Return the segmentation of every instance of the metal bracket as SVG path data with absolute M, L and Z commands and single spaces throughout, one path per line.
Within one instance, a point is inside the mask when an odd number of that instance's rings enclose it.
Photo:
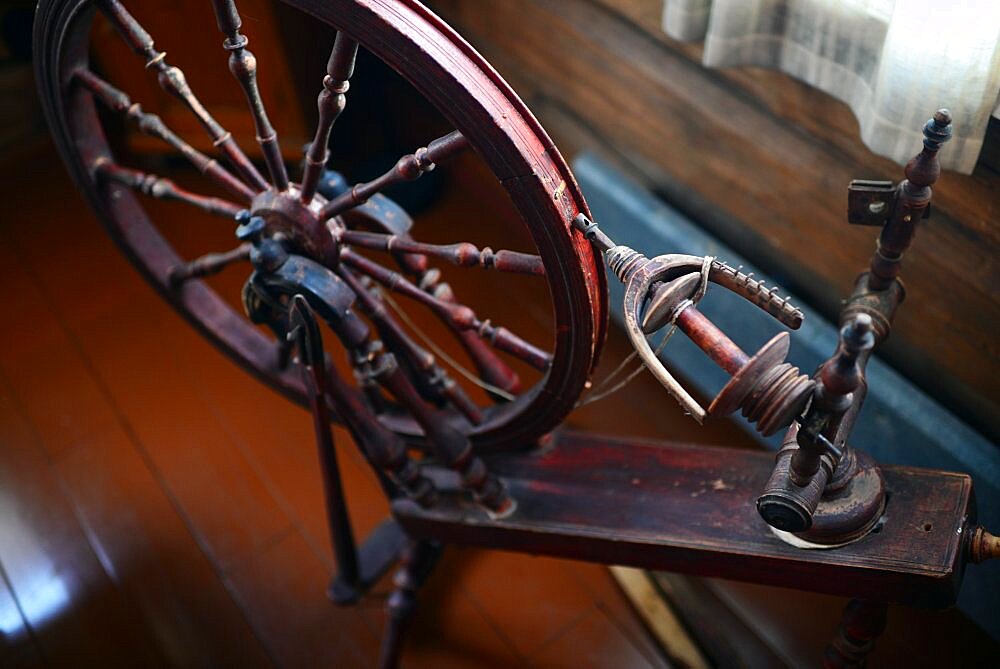
M 857 179 L 850 182 L 848 190 L 848 222 L 855 225 L 880 226 L 885 224 L 895 204 L 897 187 L 892 181 L 870 180 Z
M 897 198 L 899 186 L 890 181 L 857 179 L 850 182 L 848 192 L 848 220 L 850 224 L 882 227 L 888 220 L 894 208 Z M 927 219 L 931 215 L 929 202 L 922 214 L 921 219 Z

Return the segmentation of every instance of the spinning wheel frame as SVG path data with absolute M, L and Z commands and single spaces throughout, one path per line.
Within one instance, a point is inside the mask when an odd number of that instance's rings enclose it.
M 435 151 L 468 140 L 505 187 L 539 247 L 543 273 L 535 256 L 456 245 L 423 245 L 407 238 L 394 250 L 395 236 L 406 232 L 387 224 L 381 232 L 324 237 L 321 222 L 363 201 L 393 179 L 391 172 L 328 202 L 311 202 L 320 215 L 302 214 L 322 244 L 296 260 L 313 264 L 320 289 L 341 281 L 334 298 L 301 295 L 304 278 L 288 266 L 285 286 L 302 327 L 313 327 L 312 307 L 338 308 L 325 316 L 331 326 L 357 303 L 370 314 L 382 308 L 352 271 L 416 296 L 434 311 L 462 315 L 455 330 L 502 331 L 467 308 L 394 276 L 380 275 L 349 253 L 325 254 L 343 241 L 394 253 L 402 266 L 416 252 L 458 264 L 547 276 L 556 318 L 555 355 L 533 354 L 524 340 L 505 334 L 548 372 L 537 386 L 461 434 L 422 399 L 398 366 L 385 373 L 385 386 L 421 419 L 432 444 L 445 447 L 423 473 L 410 466 L 404 443 L 384 428 L 418 438 L 416 426 L 396 415 L 369 420 L 355 433 L 374 432 L 392 472 L 430 492 L 392 500 L 393 519 L 382 527 L 356 552 L 340 494 L 327 498 L 341 513 L 330 525 L 342 572 L 331 591 L 335 601 L 347 602 L 377 580 L 397 554 L 402 528 L 413 541 L 389 601 L 390 619 L 382 656 L 387 667 L 398 659 L 402 630 L 420 583 L 432 567 L 442 541 L 722 577 L 933 607 L 954 604 L 966 561 L 977 562 L 1000 555 L 1000 541 L 973 523 L 975 507 L 970 476 L 888 466 L 884 485 L 894 498 L 892 515 L 875 531 L 867 524 L 843 546 L 829 541 L 826 551 L 805 551 L 771 533 L 752 505 L 762 487 L 785 492 L 794 481 L 783 464 L 773 470 L 769 455 L 672 444 L 649 444 L 562 433 L 557 448 L 531 453 L 496 453 L 480 458 L 470 446 L 497 451 L 527 446 L 557 425 L 574 405 L 598 357 L 606 326 L 606 295 L 599 251 L 570 225 L 575 218 L 589 237 L 598 235 L 570 171 L 535 120 L 497 74 L 465 42 L 415 0 L 285 0 L 363 44 L 421 91 L 459 129 L 396 163 L 401 180 L 418 177 Z M 37 73 L 45 110 L 62 155 L 115 240 L 163 296 L 220 348 L 271 386 L 303 404 L 309 395 L 298 373 L 279 364 L 282 352 L 199 280 L 217 260 L 249 260 L 273 280 L 282 265 L 269 266 L 267 245 L 290 258 L 283 240 L 265 239 L 265 218 L 240 212 L 243 246 L 184 266 L 126 187 L 231 215 L 235 207 L 220 199 L 193 196 L 163 180 L 115 165 L 99 123 L 90 89 L 70 85 L 76 69 L 86 65 L 91 11 L 88 0 L 42 0 L 36 20 Z M 650 286 L 663 273 L 631 292 L 630 328 L 641 335 L 638 297 L 653 292 L 646 309 L 659 308 L 734 376 L 758 371 L 759 386 L 735 378 L 714 404 L 732 410 L 738 403 L 751 420 L 774 427 L 792 420 L 810 380 L 785 385 L 798 371 L 775 363 L 776 339 L 752 359 L 688 311 L 686 330 L 676 299 L 689 302 L 694 278 Z M 279 191 L 287 184 L 275 137 L 262 106 L 232 3 L 216 0 L 232 68 L 247 94 L 270 176 Z M 609 263 L 623 281 L 636 268 L 672 258 L 708 273 L 790 326 L 802 315 L 738 271 L 677 255 L 650 260 L 605 238 L 597 241 L 617 259 Z M 868 351 L 842 332 L 842 346 L 830 361 L 851 363 L 828 368 L 819 376 L 826 397 L 810 402 L 837 420 L 828 427 L 834 442 L 849 431 L 861 401 L 850 399 Z M 951 117 L 941 111 L 926 127 L 924 150 L 907 168 L 907 180 L 898 191 L 903 202 L 918 212 L 925 208 L 936 172 L 934 155 L 946 137 Z M 358 391 L 337 393 L 339 377 L 332 376 L 328 393 L 325 360 L 318 338 L 300 329 L 297 344 L 312 372 L 313 397 L 339 398 L 345 417 L 355 418 L 369 409 Z M 264 188 L 265 180 L 222 129 L 200 119 L 250 187 Z M 303 194 L 293 188 L 276 207 L 300 200 L 306 208 L 326 151 L 310 150 Z M 323 402 L 313 407 L 320 449 L 335 464 Z M 906 250 L 914 226 L 897 229 L 890 220 L 883 231 L 883 245 Z M 326 92 L 344 92 L 349 68 L 331 56 Z M 269 200 L 264 191 L 254 196 L 215 171 L 216 181 L 245 201 Z M 876 256 L 871 275 L 893 281 L 899 263 Z M 883 509 L 882 489 L 848 498 L 848 513 L 858 499 L 877 499 L 876 516 Z M 877 606 L 864 640 L 877 635 L 885 605 Z M 835 644 L 832 662 L 868 649 Z M 363 324 L 354 328 L 355 350 L 369 343 Z M 206 174 L 215 169 L 207 157 L 187 155 Z M 163 57 L 149 46 L 148 63 L 164 71 Z M 858 616 L 849 611 L 844 628 L 854 630 Z M 814 442 L 832 452 L 825 431 Z M 754 367 L 755 359 L 766 361 L 767 375 Z M 483 509 L 469 506 L 470 489 Z M 881 317 L 888 324 L 898 301 Z M 329 136 L 321 123 L 315 137 Z M 131 104 L 117 110 L 134 116 Z
M 527 445 L 555 427 L 572 408 L 597 360 L 607 324 L 606 285 L 601 259 L 584 238 L 572 230 L 571 221 L 580 212 L 589 213 L 570 170 L 536 120 L 498 74 L 470 46 L 425 7 L 414 1 L 363 0 L 299 1 L 287 2 L 355 39 L 413 84 L 466 138 L 504 186 L 536 243 L 549 281 L 555 318 L 555 345 L 551 367 L 538 385 L 506 406 L 497 407 L 484 423 L 472 427 L 469 436 L 478 450 L 495 450 Z M 110 234 L 157 291 L 212 342 L 248 371 L 295 401 L 306 404 L 306 391 L 295 368 L 279 369 L 276 346 L 201 281 L 189 281 L 178 287 L 171 285 L 170 270 L 183 263 L 147 217 L 135 195 L 126 188 L 100 181 L 92 167 L 101 157 L 112 159 L 90 92 L 71 84 L 73 70 L 86 64 L 93 5 L 86 0 L 42 2 L 35 24 L 36 70 L 45 112 L 63 158 Z M 382 416 L 387 425 L 409 437 L 417 437 L 420 431 L 407 416 Z

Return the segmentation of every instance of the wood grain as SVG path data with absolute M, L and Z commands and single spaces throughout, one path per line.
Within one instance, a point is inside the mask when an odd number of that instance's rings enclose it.
M 3 503 L 3 514 L 0 526 L 0 562 L 11 593 L 18 602 L 21 614 L 43 650 L 41 654 L 48 666 L 65 667 L 104 664 L 118 667 L 132 662 L 152 667 L 167 665 L 156 651 L 151 632 L 142 625 L 134 602 L 118 589 L 88 542 L 70 502 L 61 492 L 58 479 L 51 471 L 38 437 L 27 420 L 7 380 L 0 378 L 0 441 L 5 445 L 0 451 L 0 487 Z
M 117 585 L 136 602 L 142 623 L 154 632 L 158 649 L 169 666 L 194 666 L 203 665 L 257 667 L 271 666 L 271 661 L 240 608 L 227 591 L 210 559 L 201 549 L 159 481 L 121 427 L 117 425 L 82 444 L 75 451 L 57 464 L 56 470 L 76 504 L 77 511 L 93 545 L 113 572 Z
M 971 501 L 972 479 L 963 474 L 890 466 L 883 469 L 890 502 L 882 529 L 835 551 L 801 551 L 775 537 L 755 509 L 755 500 L 774 464 L 770 453 L 611 438 L 563 431 L 555 435 L 551 450 L 533 455 L 497 455 L 486 458 L 491 469 L 504 478 L 519 510 L 510 517 L 487 522 L 483 513 L 461 495 L 451 494 L 438 506 L 424 511 L 408 500 L 393 501 L 393 512 L 404 529 L 419 537 L 431 536 L 449 542 L 731 579 L 935 608 L 954 605 L 962 575 L 961 533 Z M 437 473 L 439 489 L 455 489 L 452 479 Z

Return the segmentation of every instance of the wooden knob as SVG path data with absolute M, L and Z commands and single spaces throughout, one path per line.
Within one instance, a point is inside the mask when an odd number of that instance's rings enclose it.
M 990 559 L 1000 558 L 1000 537 L 994 536 L 982 526 L 976 526 L 970 534 L 967 547 L 967 556 L 969 561 L 975 564 L 978 564 Z

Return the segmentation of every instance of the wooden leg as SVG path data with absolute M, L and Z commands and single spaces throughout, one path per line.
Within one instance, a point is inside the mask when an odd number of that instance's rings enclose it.
M 395 587 L 387 602 L 387 621 L 382 643 L 379 665 L 380 669 L 394 669 L 398 667 L 403 645 L 404 635 L 416 607 L 418 590 L 430 574 L 436 564 L 442 549 L 441 545 L 430 541 L 420 540 L 410 542 L 403 554 L 401 567 L 394 577 Z
M 357 553 L 357 561 L 358 569 L 355 582 L 350 580 L 351 575 L 338 570 L 331 581 L 327 591 L 329 598 L 338 605 L 348 605 L 356 603 L 401 557 L 409 541 L 405 534 L 393 520 L 389 517 L 373 530 L 359 547 Z
M 829 669 L 859 669 L 865 666 L 867 657 L 877 639 L 885 629 L 887 616 L 887 604 L 858 599 L 852 599 L 845 608 L 841 622 L 834 637 L 824 652 L 824 668 Z

